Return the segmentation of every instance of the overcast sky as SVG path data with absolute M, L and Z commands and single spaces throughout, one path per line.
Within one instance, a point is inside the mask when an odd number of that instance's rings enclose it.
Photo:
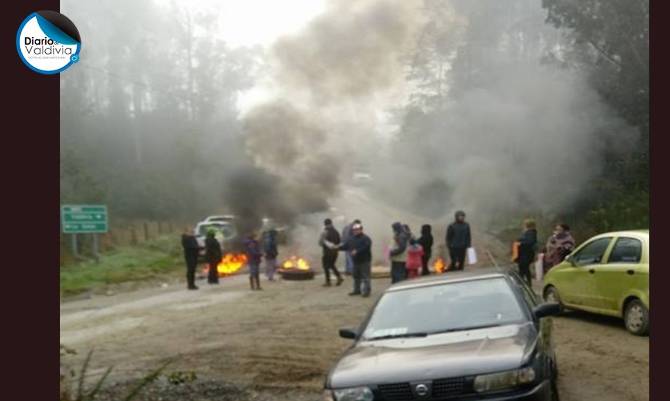
M 230 46 L 248 46 L 259 45 L 268 46 L 281 35 L 296 32 L 315 16 L 322 12 L 325 8 L 326 0 L 158 0 L 163 3 L 169 3 L 173 1 L 181 7 L 195 11 L 201 9 L 215 11 L 220 17 L 220 35 Z

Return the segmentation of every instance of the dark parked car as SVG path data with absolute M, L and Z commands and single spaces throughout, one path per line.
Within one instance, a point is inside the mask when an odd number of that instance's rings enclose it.
M 551 320 L 544 317 L 557 314 L 560 308 L 557 304 L 539 304 L 537 295 L 512 271 L 478 269 L 477 272 L 456 272 L 429 278 L 405 281 L 386 289 L 358 330 L 340 329 L 340 336 L 354 340 L 354 344 L 343 354 L 328 374 L 325 384 L 324 400 L 347 401 L 467 400 L 529 400 L 558 401 L 556 359 L 551 340 Z

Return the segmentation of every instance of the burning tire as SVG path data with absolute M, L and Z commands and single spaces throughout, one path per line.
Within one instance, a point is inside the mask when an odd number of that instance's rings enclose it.
M 242 253 L 234 254 L 236 253 L 228 253 L 223 256 L 221 262 L 217 265 L 218 275 L 220 277 L 226 277 L 234 275 L 240 272 L 247 264 L 247 256 Z M 207 277 L 208 273 L 209 267 L 206 262 L 204 268 L 200 277 Z
M 279 273 L 284 280 L 297 281 L 306 280 L 310 280 L 314 279 L 314 273 L 312 270 L 308 270 L 288 269 L 289 270 L 279 269 Z
M 281 267 L 278 272 L 284 280 L 300 281 L 301 280 L 310 280 L 314 279 L 314 272 L 311 268 L 308 262 L 304 259 L 293 256 L 282 263 Z

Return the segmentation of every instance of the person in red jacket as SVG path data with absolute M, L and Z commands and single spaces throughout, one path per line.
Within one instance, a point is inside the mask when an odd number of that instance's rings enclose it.
M 410 241 L 410 245 L 407 250 L 407 257 L 406 264 L 407 274 L 407 278 L 416 278 L 419 274 L 419 270 L 422 266 L 422 259 L 424 252 L 423 248 L 418 242 L 418 241 L 413 238 Z

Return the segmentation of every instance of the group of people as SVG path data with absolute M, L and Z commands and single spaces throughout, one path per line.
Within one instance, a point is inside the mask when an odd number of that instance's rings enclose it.
M 345 257 L 345 274 L 353 276 L 353 291 L 348 295 L 368 297 L 371 291 L 372 240 L 364 233 L 361 221 L 357 219 L 346 225 L 340 234 L 334 226 L 332 220 L 327 217 L 317 245 L 322 248 L 322 262 L 325 278 L 324 287 L 332 286 L 331 275 L 335 277 L 335 285 L 340 286 L 345 279 L 336 266 L 339 252 L 343 252 Z M 429 264 L 434 243 L 431 224 L 422 225 L 419 238 L 415 237 L 408 225 L 396 221 L 391 227 L 393 232 L 393 242 L 388 254 L 391 266 L 391 283 L 430 274 Z M 260 279 L 260 266 L 263 258 L 268 281 L 274 281 L 278 258 L 277 231 L 271 228 L 263 232 L 260 241 L 254 233 L 243 242 L 248 265 L 251 290 L 261 290 Z M 453 222 L 447 227 L 445 240 L 450 259 L 449 271 L 464 270 L 467 249 L 471 247 L 472 240 L 470 226 L 465 220 L 466 214 L 462 211 L 457 211 Z M 538 250 L 538 238 L 535 220 L 526 219 L 523 224 L 523 231 L 517 242 L 515 261 L 521 275 L 530 285 L 532 281 L 531 266 L 535 260 Z M 542 261 L 544 273 L 562 261 L 574 249 L 575 243 L 566 224 L 558 224 L 544 247 L 540 251 L 544 256 Z M 215 236 L 216 230 L 208 230 L 205 242 L 205 259 L 208 265 L 208 284 L 219 284 L 218 265 L 222 259 L 221 245 Z M 198 242 L 188 227 L 181 238 L 187 267 L 187 289 L 198 289 L 194 282 L 198 258 Z
M 554 266 L 562 262 L 567 255 L 571 253 L 575 246 L 575 242 L 570 232 L 570 227 L 566 224 L 562 223 L 556 225 L 552 234 L 547 241 L 546 245 L 539 251 L 544 255 L 541 261 L 544 274 Z M 531 264 L 536 260 L 536 254 L 538 250 L 538 244 L 536 224 L 533 219 L 526 219 L 523 224 L 523 231 L 521 235 L 517 240 L 517 252 L 514 260 L 518 265 L 519 273 L 527 282 L 530 287 L 532 284 Z
M 277 242 L 277 232 L 274 228 L 263 232 L 260 242 L 255 234 L 249 235 L 244 242 L 244 251 L 249 271 L 250 286 L 252 290 L 262 290 L 260 283 L 260 267 L 262 259 L 265 259 L 266 274 L 269 281 L 273 281 L 277 268 L 278 247 Z M 206 235 L 204 247 L 205 253 L 205 260 L 208 266 L 207 280 L 209 284 L 219 284 L 219 277 L 218 266 L 223 258 L 222 245 L 216 238 L 216 229 L 209 229 Z M 190 227 L 186 227 L 182 235 L 182 243 L 187 269 L 187 289 L 195 290 L 199 289 L 195 284 L 195 271 L 197 267 L 199 252 L 199 244 Z
M 331 286 L 330 275 L 332 271 L 337 279 L 336 285 L 341 285 L 343 278 L 336 266 L 339 251 L 345 252 L 347 267 L 347 272 L 353 276 L 353 290 L 349 295 L 360 295 L 367 298 L 371 291 L 370 281 L 372 256 L 371 250 L 372 240 L 364 233 L 362 223 L 357 219 L 344 228 L 341 237 L 334 227 L 330 218 L 324 220 L 324 228 L 319 240 L 319 244 L 322 248 L 322 263 L 326 279 L 324 286 Z
M 363 231 L 363 227 L 361 221 L 357 219 L 344 227 L 341 235 L 336 230 L 331 219 L 325 219 L 322 233 L 319 240 L 319 244 L 322 248 L 322 263 L 325 275 L 325 281 L 324 286 L 331 286 L 331 272 L 336 278 L 338 287 L 344 281 L 336 266 L 338 252 L 343 251 L 346 257 L 345 274 L 353 275 L 353 290 L 349 295 L 353 296 L 358 295 L 365 297 L 369 296 L 371 289 L 370 281 L 372 256 L 371 251 L 372 241 Z M 428 265 L 431 258 L 434 241 L 431 224 L 424 224 L 421 228 L 420 236 L 416 239 L 408 225 L 400 222 L 394 222 L 391 227 L 393 231 L 393 244 L 388 252 L 391 264 L 391 280 L 393 284 L 406 279 L 431 274 Z M 471 246 L 470 226 L 465 220 L 465 213 L 460 211 L 455 214 L 455 221 L 447 227 L 446 244 L 449 250 L 451 261 L 450 270 L 463 270 L 466 250 Z

